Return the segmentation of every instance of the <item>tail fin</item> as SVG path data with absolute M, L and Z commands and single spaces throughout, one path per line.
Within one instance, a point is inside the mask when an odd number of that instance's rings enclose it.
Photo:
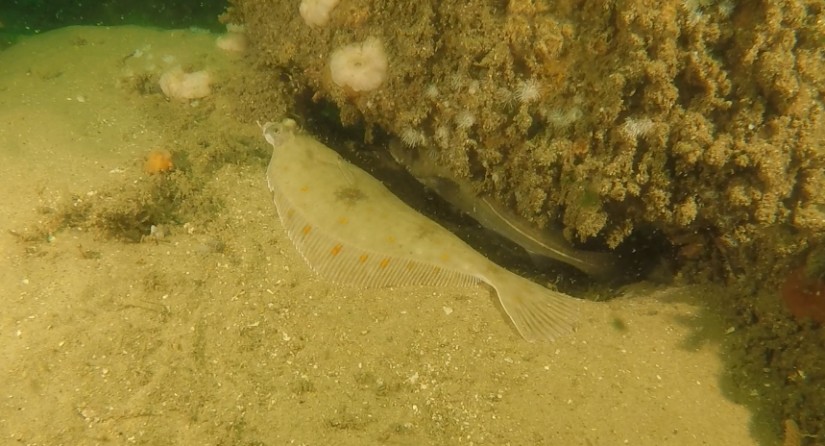
M 525 340 L 532 342 L 541 341 L 550 341 L 573 332 L 575 322 L 578 318 L 578 312 L 581 302 L 574 298 L 563 293 L 551 290 L 506 270 L 502 269 L 487 281 L 495 290 L 504 310 L 512 321 L 515 327 Z

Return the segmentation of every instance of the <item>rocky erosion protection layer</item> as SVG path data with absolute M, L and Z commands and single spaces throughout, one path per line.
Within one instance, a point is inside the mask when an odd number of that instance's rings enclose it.
M 825 141 L 822 98 L 825 93 L 825 5 L 818 1 L 736 1 L 596 2 L 557 1 L 378 2 L 366 0 L 306 0 L 299 2 L 235 0 L 224 20 L 245 25 L 261 65 L 290 79 L 296 90 L 337 105 L 342 123 L 381 129 L 444 167 L 454 178 L 469 182 L 480 192 L 494 196 L 539 227 L 561 222 L 569 239 L 581 241 L 596 239 L 616 248 L 638 229 L 661 231 L 686 260 L 712 261 L 716 272 L 730 277 L 758 273 L 762 279 L 777 275 L 825 233 Z

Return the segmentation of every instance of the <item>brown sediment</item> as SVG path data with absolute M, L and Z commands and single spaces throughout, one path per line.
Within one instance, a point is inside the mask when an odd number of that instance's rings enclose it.
M 799 320 L 810 319 L 819 323 L 825 323 L 825 281 L 816 277 L 808 277 L 803 269 L 796 269 L 789 274 L 781 288 L 780 295 L 787 308 L 795 318 Z

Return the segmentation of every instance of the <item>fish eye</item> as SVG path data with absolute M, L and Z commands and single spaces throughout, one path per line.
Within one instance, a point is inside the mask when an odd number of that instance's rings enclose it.
M 297 123 L 291 119 L 286 119 L 279 123 L 267 122 L 260 126 L 264 137 L 267 142 L 274 147 L 283 143 L 284 138 L 284 134 L 292 133 L 297 127 Z

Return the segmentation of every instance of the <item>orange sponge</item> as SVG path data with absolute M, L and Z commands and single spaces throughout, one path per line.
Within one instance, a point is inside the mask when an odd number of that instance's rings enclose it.
M 174 167 L 171 153 L 169 151 L 162 149 L 154 149 L 146 156 L 144 164 L 144 171 L 149 174 L 156 174 L 171 171 Z

